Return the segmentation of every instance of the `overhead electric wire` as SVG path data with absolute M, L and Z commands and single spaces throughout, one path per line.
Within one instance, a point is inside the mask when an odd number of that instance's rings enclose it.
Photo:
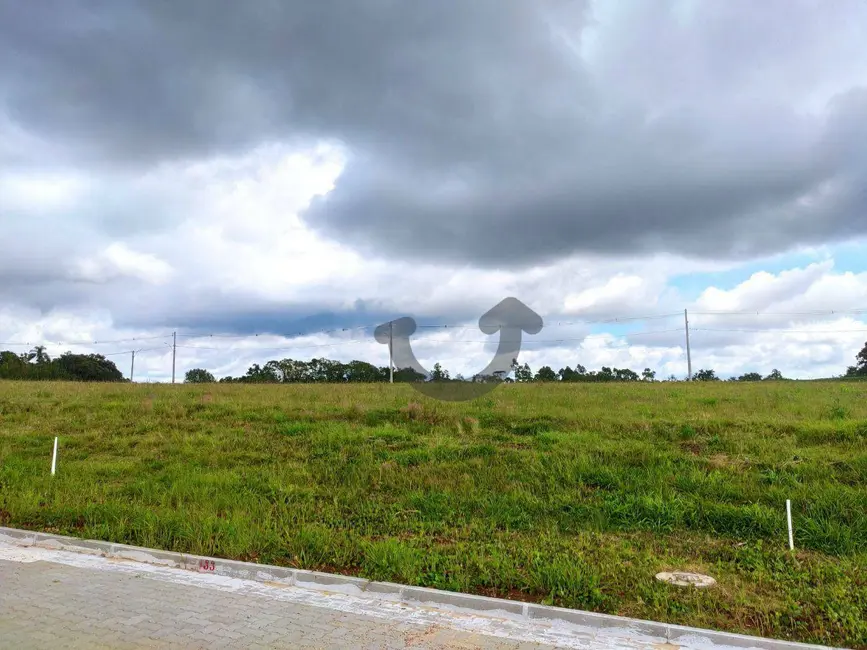
M 166 346 L 158 347 L 147 348 L 135 350 L 130 350 L 108 353 L 103 353 L 102 356 L 114 356 L 130 354 L 134 352 L 137 354 L 157 350 L 164 350 L 168 353 L 171 349 L 171 346 L 167 343 Z
M 867 308 L 845 309 L 796 311 L 727 310 L 713 310 L 689 311 L 690 315 L 722 316 L 811 316 L 857 314 L 867 313 Z M 210 338 L 244 339 L 273 336 L 279 338 L 294 338 L 359 330 L 374 329 L 382 324 L 376 324 L 308 331 L 301 331 L 292 335 L 276 333 L 225 334 L 215 333 L 178 333 L 177 338 L 199 339 Z M 545 328 L 595 324 L 609 324 L 661 319 L 682 316 L 682 311 L 669 313 L 602 318 L 591 318 L 568 321 L 554 321 L 545 323 Z M 163 339 L 172 338 L 172 332 L 163 335 L 130 337 L 111 339 L 42 340 L 53 345 L 94 345 Z M 416 324 L 417 329 L 477 329 L 477 324 Z M 34 341 L 7 341 L 0 345 L 17 346 L 36 345 Z
M 182 345 L 178 345 L 177 348 L 208 350 L 215 350 L 241 352 L 246 350 L 253 351 L 293 350 L 335 346 L 339 345 L 357 343 L 367 343 L 371 341 L 359 339 L 346 340 L 323 344 L 273 347 L 253 347 L 249 348 Z M 557 339 L 544 339 L 522 338 L 522 344 L 531 343 L 535 344 L 546 343 L 557 343 L 583 340 L 588 339 L 617 338 L 629 338 L 640 336 L 678 332 L 683 331 L 677 327 L 676 329 L 656 330 L 618 334 L 590 334 L 586 336 Z M 419 338 L 414 341 L 418 344 L 442 343 L 447 344 L 460 343 L 485 344 L 497 340 L 493 337 L 485 340 L 475 339 L 439 339 Z
M 197 341 L 220 339 L 231 339 L 241 341 L 252 341 L 272 338 L 284 342 L 322 335 L 369 330 L 379 327 L 382 323 L 374 325 L 364 325 L 316 330 L 289 335 L 274 332 L 244 334 L 196 333 L 179 333 L 176 337 L 190 340 L 191 345 L 176 345 L 176 348 L 233 352 L 253 352 L 323 348 L 371 341 L 367 337 L 342 339 L 326 343 L 296 345 L 288 344 L 263 347 L 195 345 Z M 712 310 L 690 311 L 689 316 L 809 316 L 813 317 L 867 313 L 867 308 L 826 310 L 766 312 L 753 310 Z M 523 337 L 523 344 L 528 345 L 564 343 L 592 339 L 606 339 L 623 340 L 637 337 L 684 332 L 682 327 L 670 329 L 613 333 L 596 333 L 578 337 L 537 339 L 531 336 Z M 736 332 L 757 334 L 768 332 L 791 334 L 838 334 L 867 332 L 867 329 L 790 329 L 785 327 L 747 328 L 702 327 L 697 323 L 690 323 L 690 332 Z M 682 317 L 683 312 L 602 318 L 590 318 L 567 321 L 553 321 L 544 323 L 544 329 L 585 325 L 630 323 L 678 317 Z M 173 333 L 160 335 L 107 339 L 44 341 L 44 345 L 53 347 L 66 345 L 89 346 L 128 342 L 149 341 L 172 338 Z M 436 344 L 489 344 L 497 339 L 493 337 L 485 339 L 436 339 L 417 335 L 413 340 L 417 345 Z M 418 330 L 447 330 L 454 331 L 477 330 L 478 324 L 447 324 L 426 323 L 416 325 Z M 162 350 L 168 352 L 173 346 L 167 341 L 163 345 L 135 350 L 136 354 Z M 2 346 L 34 346 L 39 344 L 29 342 L 5 342 Z M 133 350 L 104 353 L 103 357 L 131 354 Z
M 690 327 L 690 332 L 696 331 L 713 332 L 729 332 L 752 333 L 821 333 L 848 333 L 867 332 L 867 329 L 855 329 L 843 330 L 839 329 L 823 330 L 812 329 L 810 330 L 799 330 L 780 327 L 780 328 L 746 329 L 736 328 L 710 328 Z
M 99 345 L 113 343 L 119 343 L 135 341 L 155 340 L 158 339 L 171 338 L 172 334 L 156 336 L 139 337 L 105 340 L 80 340 L 76 341 L 62 340 L 55 340 L 43 339 L 43 343 L 49 343 L 52 345 Z M 19 346 L 23 346 L 36 345 L 32 342 L 5 342 L 0 345 Z
M 275 333 L 257 333 L 233 335 L 229 334 L 205 333 L 203 334 L 177 334 L 177 338 L 237 338 L 241 339 L 246 338 L 272 336 L 286 338 L 286 335 Z M 365 325 L 360 326 L 340 328 L 336 328 L 324 330 L 316 330 L 308 333 L 300 332 L 294 335 L 296 337 L 314 335 L 312 334 L 324 334 L 362 329 L 373 329 L 379 325 Z
M 724 310 L 716 311 L 712 310 L 706 311 L 689 311 L 690 315 L 736 316 L 776 316 L 783 315 L 796 316 L 800 315 L 809 316 L 834 315 L 841 314 L 858 314 L 867 313 L 867 308 L 857 308 L 859 309 L 841 310 L 822 310 L 782 312 L 770 312 L 758 310 L 742 310 L 738 311 L 730 310 Z

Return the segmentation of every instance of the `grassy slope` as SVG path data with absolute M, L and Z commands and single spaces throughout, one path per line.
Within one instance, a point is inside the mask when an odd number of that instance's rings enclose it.
M 522 599 L 669 622 L 867 649 L 867 384 L 823 383 L 504 386 L 473 403 L 440 403 L 423 398 L 407 386 L 226 386 L 90 385 L 0 382 L 0 524 L 154 547 L 362 575 L 371 578 Z M 683 590 L 654 581 L 655 572 L 688 568 L 712 574 L 719 584 L 711 590 Z M 788 553 L 784 499 L 792 498 L 797 551 Z M 52 436 L 60 435 L 58 475 L 49 477 Z

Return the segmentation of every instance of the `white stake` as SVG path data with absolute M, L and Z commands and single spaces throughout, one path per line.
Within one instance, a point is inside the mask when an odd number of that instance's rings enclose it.
M 55 437 L 53 451 L 51 470 L 51 474 L 55 476 L 56 465 L 57 453 L 58 439 L 59 438 Z
M 788 528 L 789 544 L 790 550 L 794 550 L 793 537 L 792 519 L 791 512 L 791 501 L 787 499 L 786 504 L 787 512 Z

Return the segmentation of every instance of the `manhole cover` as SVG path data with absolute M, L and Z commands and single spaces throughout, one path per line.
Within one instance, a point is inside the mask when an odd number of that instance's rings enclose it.
M 658 580 L 679 586 L 709 587 L 716 583 L 715 579 L 709 576 L 690 572 L 662 572 L 655 575 Z

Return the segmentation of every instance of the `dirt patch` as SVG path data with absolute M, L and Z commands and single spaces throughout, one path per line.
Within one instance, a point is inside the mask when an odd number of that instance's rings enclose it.
M 685 441 L 680 444 L 681 449 L 692 454 L 696 456 L 701 455 L 703 449 L 701 444 L 697 442 L 691 441 Z
M 425 413 L 424 406 L 417 402 L 410 402 L 406 407 L 400 410 L 411 420 L 421 420 Z

